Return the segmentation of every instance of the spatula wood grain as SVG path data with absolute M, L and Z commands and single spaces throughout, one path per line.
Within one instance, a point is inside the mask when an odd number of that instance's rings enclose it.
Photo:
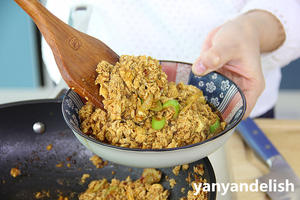
M 100 61 L 104 60 L 114 65 L 119 60 L 119 56 L 105 44 L 97 39 L 74 29 L 60 20 L 52 14 L 41 4 L 36 0 L 15 0 L 16 3 L 25 11 L 29 14 L 37 26 L 51 48 L 58 66 L 61 74 L 66 83 L 82 97 L 86 98 L 97 106 L 103 108 L 102 99 L 99 95 L 99 86 L 95 85 L 96 71 L 96 66 Z

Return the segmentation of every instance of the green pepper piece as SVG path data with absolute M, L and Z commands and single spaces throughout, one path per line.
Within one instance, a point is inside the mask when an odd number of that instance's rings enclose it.
M 157 101 L 155 107 L 151 108 L 150 109 L 150 110 L 158 112 L 162 110 L 163 108 L 162 103 L 159 101 Z
M 119 187 L 116 186 L 111 186 L 106 190 L 105 195 L 106 196 L 108 195 Z
M 220 121 L 218 118 L 215 123 L 210 126 L 210 133 L 215 133 L 220 126 Z
M 171 106 L 174 108 L 175 112 L 174 116 L 172 117 L 175 118 L 178 116 L 180 108 L 180 105 L 178 101 L 173 99 L 171 100 L 169 100 L 163 104 L 163 109 L 164 109 Z
M 138 97 L 140 99 L 141 103 L 142 105 L 143 103 L 144 102 L 142 98 Z
M 162 129 L 165 125 L 166 121 L 165 118 L 164 118 L 160 120 L 159 120 L 154 117 L 153 116 L 151 123 L 152 128 L 156 130 L 158 130 Z

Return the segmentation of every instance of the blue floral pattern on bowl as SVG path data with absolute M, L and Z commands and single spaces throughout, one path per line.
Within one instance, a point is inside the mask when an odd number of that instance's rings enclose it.
M 188 84 L 194 85 L 195 86 L 202 90 L 205 97 L 207 101 L 217 109 L 221 114 L 223 118 L 227 123 L 231 124 L 237 122 L 242 116 L 246 107 L 245 99 L 240 90 L 234 83 L 222 75 L 216 72 L 212 72 L 202 77 L 194 75 L 191 71 L 189 78 Z
M 192 65 L 188 63 L 177 62 L 171 61 L 161 61 L 162 69 L 167 72 L 169 81 L 180 82 L 187 84 L 193 85 L 202 90 L 206 100 L 218 110 L 222 116 L 222 118 L 229 124 L 225 129 L 230 129 L 236 125 L 242 118 L 244 114 L 246 107 L 246 103 L 245 98 L 241 90 L 237 86 L 237 85 L 226 77 L 221 74 L 217 72 L 212 72 L 202 77 L 194 75 L 191 70 Z

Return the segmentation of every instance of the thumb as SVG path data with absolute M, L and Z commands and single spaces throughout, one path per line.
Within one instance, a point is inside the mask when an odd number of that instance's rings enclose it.
M 211 72 L 211 71 L 215 71 L 217 70 L 232 60 L 234 55 L 232 51 L 233 50 L 231 50 L 221 43 L 216 43 L 211 46 L 211 48 L 202 51 L 201 56 L 197 59 L 193 65 L 192 69 L 195 74 L 198 75 L 204 75 Z

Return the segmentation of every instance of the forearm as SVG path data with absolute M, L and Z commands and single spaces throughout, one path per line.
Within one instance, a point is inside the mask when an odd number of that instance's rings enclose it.
M 269 12 L 268 11 L 260 10 L 252 10 L 238 17 L 236 20 L 244 25 L 246 29 L 253 32 L 258 37 L 260 48 L 260 52 L 270 52 L 276 49 L 282 45 L 285 39 L 285 31 L 282 24 L 280 22 L 276 17 Z

